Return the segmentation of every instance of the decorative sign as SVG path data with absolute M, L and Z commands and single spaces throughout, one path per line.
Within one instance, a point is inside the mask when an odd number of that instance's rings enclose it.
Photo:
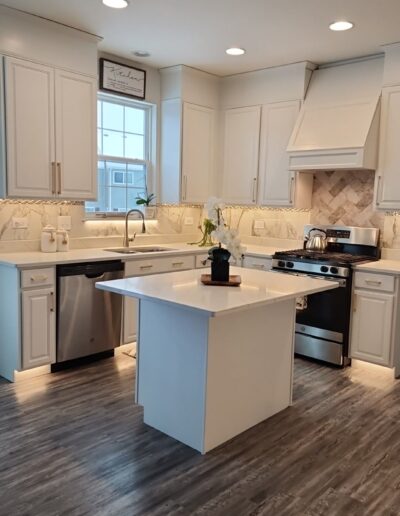
M 105 59 L 101 57 L 100 62 L 100 89 L 108 92 L 120 94 L 144 100 L 145 96 L 146 72 L 143 70 Z

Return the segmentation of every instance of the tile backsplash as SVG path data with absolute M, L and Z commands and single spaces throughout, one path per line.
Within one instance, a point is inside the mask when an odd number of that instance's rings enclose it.
M 384 247 L 400 248 L 400 222 L 396 213 L 385 213 L 374 210 L 373 203 L 374 171 L 338 171 L 326 172 L 315 172 L 312 210 L 281 209 L 253 207 L 228 207 L 225 211 L 226 222 L 232 227 L 238 229 L 244 239 L 251 239 L 252 243 L 259 241 L 264 243 L 266 239 L 302 240 L 304 224 L 337 224 L 378 227 L 382 232 L 382 243 Z M 57 215 L 70 215 L 72 220 L 71 247 L 98 247 L 117 244 L 122 237 L 124 230 L 123 220 L 85 220 L 84 204 L 80 202 L 26 201 L 0 200 L 0 251 L 33 250 L 39 248 L 40 235 L 42 227 L 48 224 L 57 226 Z M 197 239 L 199 235 L 198 227 L 205 214 L 201 207 L 161 205 L 157 209 L 157 220 L 147 222 L 147 238 L 166 236 L 182 241 L 192 241 Z M 27 217 L 28 229 L 12 229 L 12 217 Z M 131 222 L 130 232 L 137 231 L 140 235 L 140 223 Z

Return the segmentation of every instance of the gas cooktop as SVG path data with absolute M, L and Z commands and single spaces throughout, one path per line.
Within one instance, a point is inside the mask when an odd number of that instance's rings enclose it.
M 333 251 L 326 251 L 322 252 L 304 249 L 295 249 L 297 250 L 280 251 L 274 254 L 274 258 L 282 258 L 286 260 L 298 261 L 321 262 L 337 265 L 342 264 L 350 264 L 365 261 L 370 261 L 375 259 L 374 257 L 363 255 L 357 255 L 349 253 L 341 253 Z

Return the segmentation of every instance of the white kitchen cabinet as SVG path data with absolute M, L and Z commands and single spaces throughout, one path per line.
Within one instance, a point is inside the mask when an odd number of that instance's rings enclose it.
M 356 270 L 354 277 L 354 285 L 352 305 L 351 338 L 351 357 L 390 367 L 395 367 L 396 377 L 400 372 L 400 350 L 397 343 L 400 326 L 400 318 L 398 298 L 398 279 L 392 275 L 373 272 L 366 270 Z
M 355 289 L 353 297 L 352 336 L 351 341 L 351 357 L 367 361 L 382 365 L 389 366 L 391 361 L 392 327 L 394 296 L 393 294 Z
M 386 87 L 382 89 L 381 112 L 379 155 L 378 168 L 376 176 L 375 195 L 377 207 L 381 209 L 392 209 L 396 210 L 400 209 L 400 177 L 399 173 L 400 151 L 399 141 L 400 141 L 400 86 Z
M 215 130 L 215 110 L 209 108 L 184 102 L 183 108 L 182 151 L 182 173 L 181 177 L 182 183 L 182 201 L 189 203 L 204 203 L 209 196 L 212 190 L 212 184 L 214 172 L 214 163 L 215 159 L 214 152 Z
M 259 150 L 261 106 L 252 106 L 241 108 L 227 109 L 224 114 L 224 132 L 222 197 L 227 203 L 248 204 L 255 204 L 257 200 L 257 184 L 259 160 Z
M 5 57 L 5 95 L 6 117 L 5 124 L 7 159 L 6 169 L 7 181 L 7 196 L 14 197 L 49 199 L 59 198 L 68 199 L 95 199 L 97 194 L 96 131 L 96 80 L 86 76 L 32 63 L 21 59 Z
M 54 69 L 15 58 L 5 58 L 5 90 L 6 124 L 7 168 L 7 195 L 13 197 L 48 198 L 56 195 L 55 184 L 55 140 L 54 77 Z
M 97 113 L 97 84 L 95 79 L 74 73 L 56 70 L 55 80 L 56 130 L 56 151 L 58 196 L 64 198 L 88 200 L 97 198 L 97 146 L 96 135 Z
M 125 277 L 132 277 L 136 276 L 192 269 L 196 267 L 196 260 L 194 255 L 177 255 L 179 256 L 168 257 L 146 258 L 139 260 L 126 261 L 125 266 Z M 123 329 L 122 342 L 126 344 L 136 341 L 137 337 L 138 323 L 138 300 L 125 296 L 123 310 Z
M 50 364 L 55 362 L 56 339 L 55 334 L 56 325 L 55 298 L 54 287 L 22 291 L 22 367 L 24 370 L 43 365 Z
M 300 101 L 291 101 L 269 104 L 262 106 L 260 153 L 259 182 L 258 203 L 267 206 L 285 206 L 301 208 L 311 208 L 311 200 L 313 175 L 304 173 L 299 173 L 289 170 L 289 156 L 286 149 L 300 109 Z

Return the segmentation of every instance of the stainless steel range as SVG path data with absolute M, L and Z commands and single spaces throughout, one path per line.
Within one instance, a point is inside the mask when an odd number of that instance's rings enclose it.
M 338 281 L 340 288 L 309 296 L 298 300 L 296 320 L 295 353 L 341 366 L 349 365 L 350 361 L 348 351 L 351 310 L 352 266 L 357 263 L 376 260 L 380 257 L 378 229 L 340 226 L 316 226 L 309 225 L 304 228 L 304 248 L 274 253 L 272 264 L 274 270 L 291 274 L 312 276 L 329 281 Z M 319 250 L 313 250 L 313 244 L 317 245 Z

